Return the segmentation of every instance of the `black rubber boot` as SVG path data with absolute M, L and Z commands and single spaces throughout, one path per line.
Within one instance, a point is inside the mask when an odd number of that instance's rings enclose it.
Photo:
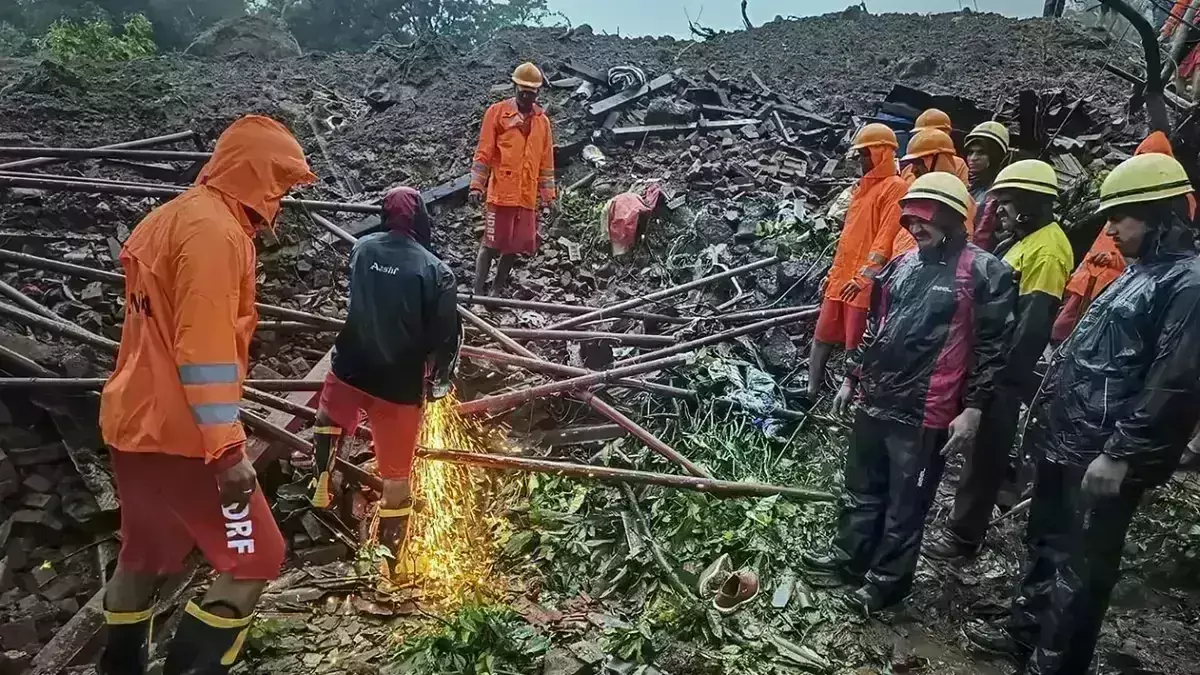
M 127 613 L 105 612 L 107 635 L 105 648 L 98 665 L 99 675 L 145 675 L 148 656 L 148 647 L 151 637 L 153 609 L 141 612 Z
M 377 539 L 380 544 L 386 547 L 392 556 L 390 564 L 386 564 L 385 577 L 392 578 L 396 565 L 400 560 L 406 538 L 413 509 L 411 499 L 401 506 L 393 509 L 380 508 L 377 533 Z
M 928 558 L 935 560 L 951 562 L 966 562 L 978 556 L 982 549 L 982 544 L 969 544 L 961 541 L 951 533 L 947 532 L 929 544 L 922 547 L 922 554 Z
M 340 447 L 343 430 L 339 427 L 330 425 L 328 426 L 317 426 L 314 430 L 314 445 L 316 469 L 317 473 L 311 503 L 314 508 L 325 509 L 329 508 L 333 502 L 332 474 Z
M 218 616 L 206 611 L 194 602 L 189 602 L 184 616 L 171 640 L 163 670 L 163 675 L 226 675 L 239 658 L 252 617 L 234 619 Z
M 1027 657 L 1031 650 L 1017 641 L 1009 631 L 1003 627 L 981 621 L 973 621 L 963 627 L 963 634 L 972 648 L 986 653 L 1010 657 L 1016 659 Z

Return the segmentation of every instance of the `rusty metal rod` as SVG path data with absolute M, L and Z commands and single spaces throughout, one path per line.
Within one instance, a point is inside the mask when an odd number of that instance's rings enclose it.
M 124 284 L 125 278 L 122 274 L 41 257 L 0 248 L 0 262 L 5 262 L 24 267 L 58 272 L 80 278 L 116 284 Z M 342 320 L 279 306 L 257 303 L 256 307 L 261 314 L 335 329 L 339 329 L 345 324 Z
M 54 174 L 31 172 L 9 171 L 0 171 L 0 176 L 19 178 L 46 179 L 60 180 L 70 182 L 88 182 L 109 185 L 143 187 L 149 186 L 166 187 L 177 187 L 186 190 L 186 186 L 181 186 L 169 183 L 147 183 L 83 176 L 77 176 L 62 174 Z
M 313 323 L 305 321 L 276 321 L 269 320 L 265 321 L 259 321 L 256 326 L 256 331 L 267 331 L 289 333 L 309 333 L 336 332 L 340 329 L 332 325 L 317 325 Z
M 515 470 L 543 473 L 602 481 L 647 484 L 706 492 L 719 497 L 746 496 L 771 496 L 778 495 L 802 501 L 817 502 L 830 502 L 836 500 L 836 496 L 828 492 L 804 488 L 779 486 L 767 484 L 729 481 L 563 462 L 487 454 L 418 448 L 416 456 L 427 461 L 442 461 L 499 470 Z
M 180 186 L 142 184 L 115 185 L 84 180 L 75 181 L 18 177 L 7 175 L 0 175 L 0 187 L 22 187 L 55 191 L 94 193 L 160 198 L 170 198 L 182 193 L 184 189 Z M 316 211 L 345 212 L 372 214 L 382 214 L 382 207 L 378 205 L 355 203 L 346 203 L 290 198 L 285 196 L 281 201 L 284 206 L 299 206 Z
M 0 377 L 0 389 L 30 389 L 34 390 L 53 389 L 80 390 L 97 390 L 102 388 L 107 380 L 103 378 L 34 377 Z M 323 382 L 317 381 L 266 379 L 252 379 L 244 381 L 244 386 L 251 387 L 266 392 L 320 391 Z
M 783 316 L 808 307 L 801 307 L 789 306 L 787 307 L 774 308 L 755 310 L 750 310 L 718 315 L 711 317 L 714 320 L 725 322 L 747 321 L 758 320 Z
M 61 317 L 55 313 L 49 308 L 34 300 L 18 289 L 0 280 L 0 293 L 19 306 L 25 309 L 54 320 L 59 320 Z
M 595 311 L 597 308 L 565 304 L 523 300 L 508 298 L 501 298 L 463 293 L 458 296 L 460 302 L 468 305 L 477 304 L 489 307 L 524 309 L 553 313 L 572 314 L 585 314 Z M 679 317 L 662 314 L 632 311 L 626 311 L 612 317 L 612 319 L 624 317 L 661 323 L 682 324 L 690 323 L 698 317 Z
M 672 345 L 679 341 L 675 336 L 669 336 L 583 331 L 569 331 L 502 328 L 504 334 L 515 339 L 533 341 L 571 341 L 600 340 L 609 341 L 632 346 L 649 347 Z
M 5 303 L 0 303 L 0 315 L 5 316 L 23 325 L 39 327 L 49 332 L 115 353 L 119 346 L 117 342 L 91 332 L 75 324 L 60 318 L 54 319 Z
M 772 257 L 729 270 L 632 299 L 604 308 L 558 322 L 546 328 L 552 330 L 561 330 L 582 324 L 592 320 L 606 317 L 659 300 L 674 296 L 711 283 L 731 278 L 773 265 L 782 261 L 777 255 Z
M 196 139 L 196 133 L 190 130 L 170 134 L 109 145 L 99 146 L 94 149 L 129 149 L 150 147 L 188 140 Z M 62 158 L 38 157 L 39 158 L 22 160 L 0 164 L 0 170 L 16 170 L 51 165 L 62 161 Z
M 460 346 L 460 355 L 469 358 L 516 366 L 532 371 L 574 377 L 588 374 L 592 372 L 586 369 L 533 358 L 466 345 Z M 676 398 L 695 400 L 697 395 L 695 390 L 679 388 L 638 379 L 622 378 L 610 383 L 611 386 L 640 389 L 649 392 Z
M 108 149 L 88 148 L 44 147 L 15 146 L 0 146 L 0 156 L 32 158 L 87 159 L 113 159 L 175 161 L 208 161 L 212 156 L 211 152 L 127 149 L 106 148 Z
M 508 409 L 520 403 L 537 398 L 563 393 L 568 391 L 589 388 L 597 384 L 613 381 L 618 378 L 667 368 L 683 364 L 687 361 L 687 357 L 682 356 L 658 360 L 624 368 L 617 368 L 605 371 L 596 372 L 565 380 L 561 380 L 511 392 L 463 402 L 458 405 L 458 412 L 462 414 L 470 414 L 482 412 L 495 412 Z
M 680 453 L 599 397 L 588 391 L 579 391 L 573 395 L 613 422 L 619 424 L 655 452 L 666 458 L 693 475 L 708 478 L 713 478 L 710 473 L 692 462 Z M 527 358 L 538 359 L 537 355 L 513 340 L 464 307 L 460 305 L 457 310 L 467 320 L 511 351 Z
M 312 220 L 335 236 L 353 245 L 357 242 L 357 238 L 330 220 L 317 213 L 307 213 Z
M 796 322 L 800 320 L 817 316 L 819 307 L 796 310 L 790 314 L 761 321 L 730 329 L 708 336 L 661 349 L 620 360 L 615 362 L 614 366 L 622 366 L 631 365 L 682 353 L 742 336 L 764 331 L 774 327 Z

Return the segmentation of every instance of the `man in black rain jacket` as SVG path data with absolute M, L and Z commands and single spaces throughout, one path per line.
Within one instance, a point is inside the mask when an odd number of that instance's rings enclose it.
M 1008 653 L 1023 663 L 1025 675 L 1082 675 L 1088 671 L 1113 588 L 1118 579 L 1126 532 L 1144 492 L 1165 482 L 1176 467 L 1200 413 L 1200 271 L 1185 196 L 1193 191 L 1183 167 L 1169 155 L 1145 154 L 1123 162 L 1106 179 L 1101 188 L 1101 210 L 1108 219 L 1107 231 L 1131 265 L 1089 308 L 1070 337 L 1053 357 L 1043 386 L 1032 404 L 1023 449 L 1037 460 L 1037 474 L 1026 535 L 1027 561 L 1008 619 L 1000 628 L 978 623 L 966 626 L 966 637 L 980 649 Z
M 864 341 L 851 359 L 852 370 L 835 399 L 835 414 L 843 411 L 857 392 L 858 408 L 845 475 L 845 497 L 836 538 L 829 554 L 804 556 L 809 569 L 862 586 L 847 598 L 854 607 L 868 614 L 901 601 L 911 590 L 925 521 L 948 454 L 971 444 L 981 413 L 991 397 L 995 375 L 1003 363 L 1016 297 L 1011 270 L 995 257 L 968 243 L 964 224 L 970 195 L 965 185 L 953 174 L 936 172 L 917 178 L 902 202 L 902 220 L 919 246 L 888 264 L 874 286 Z
M 363 237 L 355 244 L 350 261 L 350 298 L 346 323 L 336 339 L 331 368 L 323 386 L 314 436 L 318 474 L 311 504 L 323 509 L 332 505 L 331 477 L 340 441 L 347 429 L 352 434 L 364 411 L 370 422 L 378 471 L 383 481 L 377 539 L 397 558 L 406 537 L 412 509 L 410 477 L 426 399 L 448 395 L 461 337 L 455 279 L 449 268 L 430 251 L 430 219 L 419 192 L 406 186 L 391 191 L 384 200 L 384 224 L 388 231 Z
M 1052 214 L 1059 187 L 1054 167 L 1037 160 L 1023 160 L 1002 169 L 990 191 L 1006 236 L 995 251 L 1013 269 L 1018 288 L 1016 320 L 1005 366 L 997 373 L 994 398 L 983 411 L 977 442 L 968 452 L 959 478 L 953 512 L 944 536 L 925 548 L 926 556 L 948 559 L 975 555 L 981 548 L 1000 490 L 1007 476 L 1015 476 L 1012 452 L 1022 403 L 1032 400 L 1041 379 L 1034 370 L 1050 339 L 1053 325 L 1075 259 L 1070 242 Z

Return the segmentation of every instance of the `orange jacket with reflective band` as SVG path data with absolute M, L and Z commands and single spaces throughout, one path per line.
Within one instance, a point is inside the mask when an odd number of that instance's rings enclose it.
M 541 107 L 535 105 L 528 119 L 519 112 L 515 99 L 509 99 L 492 105 L 485 113 L 471 171 L 471 190 L 482 192 L 486 190 L 487 203 L 498 206 L 516 206 L 532 210 L 537 208 L 539 195 L 543 203 L 550 203 L 556 197 L 553 139 L 550 122 Z M 523 129 L 528 123 L 528 133 Z
M 1123 273 L 1126 266 L 1126 261 L 1105 228 L 1099 234 L 1082 262 L 1072 275 L 1066 288 L 1067 292 L 1091 299 L 1096 297 Z M 1160 131 L 1154 131 L 1135 150 L 1135 155 L 1155 153 L 1174 157 L 1173 150 L 1166 134 Z M 1091 261 L 1093 256 L 1100 253 L 1107 254 L 1107 265 L 1099 265 Z M 1191 216 L 1195 216 L 1196 202 L 1194 194 L 1187 194 Z M 1091 294 L 1087 293 L 1091 285 Z
M 117 364 L 101 395 L 101 427 L 105 442 L 119 451 L 164 453 L 215 461 L 223 468 L 241 459 L 245 435 L 238 418 L 241 388 L 247 369 L 249 344 L 256 325 L 254 224 L 246 210 L 252 210 L 266 223 L 274 222 L 283 196 L 296 184 L 314 180 L 299 144 L 281 124 L 265 117 L 249 116 L 236 121 L 220 136 L 212 157 L 191 189 L 155 210 L 137 226 L 123 248 L 120 259 L 126 275 L 125 316 Z
M 895 150 L 883 145 L 869 148 L 874 166 L 859 182 L 851 199 L 828 278 L 825 297 L 839 301 L 843 285 L 857 277 L 868 264 L 879 269 L 890 259 L 892 244 L 900 225 L 900 200 L 907 191 L 908 184 L 896 174 Z M 866 288 L 847 304 L 853 307 L 867 310 L 870 300 L 870 288 Z
M 934 165 L 934 171 L 941 171 L 955 174 L 964 184 L 969 186 L 969 170 L 966 164 L 960 157 L 943 153 L 938 155 Z M 905 227 L 901 226 L 893 242 L 892 260 L 913 248 L 917 245 L 915 240 Z M 972 238 L 977 207 L 972 198 L 967 203 L 968 216 L 964 222 L 969 242 Z M 901 175 L 910 186 L 917 176 L 909 165 L 904 168 Z

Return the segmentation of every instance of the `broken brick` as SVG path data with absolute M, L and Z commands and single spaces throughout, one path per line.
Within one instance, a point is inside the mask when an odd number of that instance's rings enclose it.
M 49 493 L 54 491 L 54 483 L 48 478 L 42 475 L 34 473 L 28 476 L 22 481 L 22 485 L 28 490 L 40 493 Z
M 19 467 L 33 466 L 64 461 L 69 459 L 65 445 L 60 442 L 35 447 L 23 448 L 9 448 L 8 453 L 13 464 Z
M 7 621 L 0 625 L 0 647 L 6 650 L 21 650 L 27 647 L 33 647 L 38 645 L 38 632 L 35 620 L 31 617 L 27 616 L 22 618 Z
M 52 602 L 57 602 L 74 596 L 79 594 L 83 587 L 83 582 L 81 578 L 76 575 L 71 574 L 60 577 L 43 590 L 40 595 Z
M 57 494 L 31 493 L 25 496 L 21 503 L 25 507 L 36 510 L 53 511 L 59 506 L 61 499 Z
M 58 576 L 57 572 L 51 566 L 45 565 L 40 565 L 31 571 L 31 575 L 36 583 L 37 588 L 41 589 L 55 580 Z
M 18 524 L 35 525 L 47 528 L 60 533 L 64 528 L 62 521 L 56 518 L 51 513 L 44 511 L 27 509 L 23 509 L 14 513 L 12 517 L 13 522 Z

